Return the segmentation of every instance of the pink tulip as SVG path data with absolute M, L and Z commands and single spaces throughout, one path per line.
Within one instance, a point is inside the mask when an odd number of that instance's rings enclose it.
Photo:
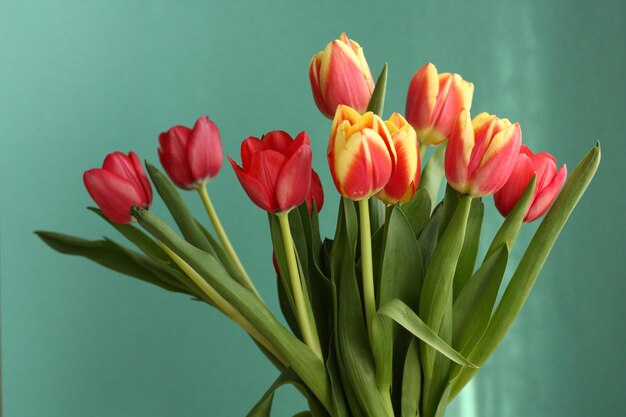
M 365 59 L 362 49 L 358 43 L 349 39 L 344 32 L 340 38 L 329 43 L 324 50 L 316 54 L 312 59 L 309 66 L 309 76 L 315 102 L 319 109 L 326 117 L 332 119 L 338 105 L 347 105 L 362 113 L 366 111 L 374 88 L 374 82 L 368 65 Z
M 83 177 L 85 186 L 90 195 L 103 212 L 107 218 L 116 223 L 127 224 L 132 221 L 130 212 L 133 205 L 148 209 L 152 201 L 152 188 L 139 159 L 135 153 L 131 152 L 127 155 L 120 152 L 113 152 L 106 157 L 101 168 L 86 170 Z
M 309 194 L 312 174 L 311 162 L 312 156 L 308 135 L 303 131 L 294 139 L 284 131 L 271 131 L 260 139 L 253 137 L 247 138 L 241 145 L 242 167 L 238 166 L 229 156 L 230 162 L 244 190 L 252 201 L 261 208 L 271 213 L 286 212 L 306 201 Z
M 202 116 L 197 121 L 192 129 L 184 126 L 175 126 L 159 135 L 159 147 L 158 152 L 161 164 L 172 181 L 178 186 L 185 189 L 191 189 L 196 188 L 217 175 L 221 167 L 223 160 L 222 146 L 218 127 L 206 116 Z
M 514 170 L 506 183 L 494 196 L 495 205 L 500 213 L 505 217 L 512 210 L 528 185 L 533 175 L 536 175 L 536 186 L 524 219 L 525 222 L 531 222 L 542 216 L 551 206 L 559 193 L 567 176 L 567 168 L 565 164 L 557 171 L 556 159 L 549 153 L 543 153 L 533 154 L 529 148 L 522 145 Z
M 514 168 L 521 145 L 521 129 L 518 123 L 513 124 L 507 119 L 501 119 L 483 112 L 470 121 L 469 111 L 463 109 L 456 121 L 449 139 L 445 155 L 445 171 L 448 182 L 458 192 L 477 197 L 495 193 L 505 184 Z
M 406 106 L 406 118 L 415 129 L 420 142 L 430 145 L 437 145 L 448 139 L 451 133 L 454 123 L 462 109 L 470 110 L 474 88 L 473 84 L 462 79 L 461 75 L 448 73 L 438 74 L 437 69 L 432 63 L 428 63 L 415 73 L 410 83 L 407 95 Z

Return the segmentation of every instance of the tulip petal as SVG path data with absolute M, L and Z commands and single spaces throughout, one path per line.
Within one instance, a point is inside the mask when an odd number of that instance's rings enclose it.
M 135 187 L 137 194 L 142 198 L 143 202 L 147 200 L 151 203 L 151 189 L 148 183 L 140 163 L 136 155 L 132 151 L 128 156 L 120 152 L 113 152 L 105 157 L 102 168 L 127 180 L 131 185 Z M 133 154 L 135 160 L 133 162 Z
M 324 193 L 320 178 L 318 174 L 313 170 L 311 170 L 311 183 L 309 193 L 307 197 L 307 205 L 310 213 L 312 212 L 313 202 L 314 200 L 318 212 L 320 212 L 323 206 L 324 202 Z
M 477 169 L 469 174 L 471 179 L 471 184 L 469 193 L 474 196 L 482 196 L 497 192 L 506 182 L 514 169 L 521 145 L 521 130 L 518 123 L 507 127 L 494 135 L 490 142 L 489 146 L 485 152 Z
M 159 157 L 161 164 L 172 181 L 181 188 L 189 188 L 194 182 L 187 160 L 187 145 L 191 131 L 190 129 L 184 126 L 176 126 L 159 135 L 159 142 L 160 146 L 158 150 Z
M 460 75 L 446 73 L 439 76 L 439 94 L 437 98 L 437 103 L 433 111 L 430 124 L 435 127 L 437 132 L 444 140 L 449 137 L 457 117 L 461 110 L 465 108 L 469 110 L 471 106 L 471 100 L 472 94 L 465 91 L 470 88 L 473 94 L 473 84 L 465 82 Z
M 334 110 L 329 108 L 326 103 L 322 95 L 322 88 L 319 81 L 320 79 L 321 60 L 322 52 L 320 52 L 313 57 L 309 65 L 309 77 L 312 89 L 314 100 L 318 108 L 323 115 L 329 118 L 332 118 L 334 114 Z
M 494 194 L 494 203 L 499 212 L 506 217 L 514 207 L 526 188 L 535 173 L 532 167 L 531 157 L 521 151 L 517 159 L 515 167 L 505 185 L 499 191 Z
M 83 178 L 86 189 L 94 201 L 111 221 L 121 224 L 126 224 L 131 222 L 131 215 L 130 213 L 132 206 L 140 206 L 145 207 L 144 202 L 135 185 L 125 178 L 117 174 L 105 169 L 92 169 L 84 172 Z
M 269 149 L 268 144 L 262 140 L 255 137 L 249 137 L 242 142 L 241 147 L 242 166 L 244 170 L 248 170 L 251 164 L 253 154 Z
M 428 128 L 430 124 L 431 117 L 435 107 L 439 90 L 439 82 L 436 68 L 432 63 L 428 63 L 418 70 L 411 79 L 408 90 L 406 104 L 406 118 L 418 132 L 418 139 L 423 140 L 419 135 L 419 131 Z
M 474 143 L 474 132 L 468 110 L 463 110 L 458 116 L 449 139 L 446 149 L 444 162 L 446 177 L 451 186 L 461 193 L 467 193 L 468 169 Z
M 276 182 L 275 192 L 279 210 L 283 212 L 299 205 L 306 200 L 309 193 L 311 180 L 311 168 L 312 152 L 310 146 L 306 145 L 301 145 L 283 165 Z
M 189 136 L 189 140 L 187 146 L 187 162 L 194 182 L 198 182 L 208 178 L 212 178 L 216 176 L 220 169 L 223 161 L 223 154 L 219 131 L 216 125 L 206 116 L 202 116 L 196 123 Z
M 531 222 L 542 216 L 549 209 L 564 185 L 567 175 L 567 168 L 564 164 L 559 171 L 549 184 L 539 191 L 531 205 L 524 219 L 525 222 Z M 555 168 L 553 172 L 557 171 Z
M 135 172 L 135 178 L 139 179 L 141 187 L 143 193 L 142 200 L 147 203 L 148 207 L 152 202 L 152 188 L 139 158 L 136 153 L 131 151 L 129 152 L 129 156 L 134 168 Z
M 248 174 L 229 157 L 227 157 L 236 175 L 244 190 L 253 203 L 264 210 L 271 212 L 276 212 L 275 206 L 272 204 L 272 200 L 265 186 L 256 178 Z
M 281 130 L 277 130 L 266 133 L 263 137 L 261 141 L 265 142 L 268 149 L 272 149 L 281 153 L 283 153 L 294 141 L 290 135 L 286 132 Z

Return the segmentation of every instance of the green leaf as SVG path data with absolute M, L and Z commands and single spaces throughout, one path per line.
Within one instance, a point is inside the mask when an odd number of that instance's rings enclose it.
M 412 198 L 408 202 L 398 205 L 405 215 L 415 236 L 418 237 L 428 222 L 430 218 L 432 207 L 432 202 L 428 192 L 424 189 L 418 189 Z
M 435 333 L 439 334 L 446 310 L 452 303 L 453 280 L 458 258 L 461 250 L 472 197 L 464 196 L 459 202 L 455 213 L 434 251 L 426 272 L 420 300 L 420 314 L 424 321 Z M 423 360 L 422 365 L 427 383 L 433 374 L 434 354 L 431 348 L 426 347 L 422 350 Z
M 328 356 L 326 362 L 326 367 L 331 387 L 334 413 L 332 413 L 333 417 L 350 417 L 350 413 L 341 380 L 339 373 L 339 365 L 337 362 L 334 335 L 329 342 Z
M 101 240 L 93 241 L 59 233 L 44 231 L 36 231 L 35 234 L 39 237 L 49 246 L 56 251 L 64 254 L 84 257 L 114 271 L 130 276 L 170 291 L 193 294 L 190 290 L 166 273 L 156 275 L 153 270 L 159 270 L 157 263 L 145 256 L 127 249 L 121 251 L 122 247 L 109 240 Z M 148 269 L 145 265 L 151 265 L 153 269 Z
M 523 223 L 523 220 L 530 204 L 534 193 L 536 182 L 536 176 L 534 175 L 518 201 L 512 210 L 507 216 L 495 236 L 485 256 L 484 261 L 507 242 L 509 248 L 513 248 L 516 239 Z
M 458 260 L 454 278 L 453 290 L 454 292 L 453 296 L 455 300 L 463 289 L 472 275 L 473 274 L 479 247 L 484 213 L 484 206 L 480 198 L 475 198 L 472 202 L 468 219 L 462 248 Z
M 247 417 L 270 417 L 273 400 L 275 392 L 278 388 L 286 384 L 299 384 L 299 379 L 292 369 L 288 368 L 283 371 L 275 381 L 268 389 L 247 415 Z
M 99 208 L 92 207 L 88 207 L 88 209 L 96 214 L 106 221 L 125 237 L 134 244 L 148 256 L 152 258 L 161 260 L 173 267 L 175 266 L 169 257 L 157 243 L 152 240 L 152 239 L 139 229 L 130 224 L 120 224 L 110 221 Z
M 379 309 L 378 313 L 388 317 L 392 319 L 429 346 L 446 357 L 455 362 L 462 365 L 475 368 L 476 366 L 471 363 L 439 337 L 430 327 L 423 322 L 413 310 L 400 300 L 395 299 L 388 302 Z
M 195 247 L 182 239 L 158 217 L 146 210 L 134 206 L 133 214 L 143 228 L 166 245 L 199 274 L 256 329 L 256 331 L 269 341 L 280 355 L 285 358 L 289 365 L 328 410 L 332 409 L 330 389 L 324 365 L 307 346 L 300 341 L 280 323 L 267 307 L 249 290 L 229 277 L 219 262 L 211 255 Z
M 369 342 L 357 280 L 355 268 L 355 261 L 357 238 L 357 217 L 353 202 L 344 198 L 341 205 L 340 220 L 338 224 L 338 231 L 334 241 L 332 258 L 334 263 L 332 279 L 337 289 L 337 301 L 335 305 L 336 315 L 336 328 L 335 332 L 339 349 L 338 356 L 343 364 L 343 372 L 353 392 L 365 415 L 369 416 L 392 417 L 387 410 L 383 399 L 377 388 L 374 359 L 369 347 Z
M 215 254 L 211 246 L 202 232 L 193 216 L 181 198 L 173 183 L 157 168 L 146 161 L 145 164 L 149 175 L 158 193 L 161 197 L 171 214 L 179 229 L 187 241 L 198 248 L 213 255 Z
M 401 417 L 420 417 L 419 407 L 421 394 L 422 373 L 420 361 L 419 344 L 418 339 L 413 337 L 407 350 L 402 374 Z
M 575 169 L 537 230 L 510 281 L 483 336 L 470 356 L 471 360 L 480 365 L 485 362 L 504 337 L 519 314 L 560 232 L 597 171 L 601 157 L 600 143 L 592 148 Z M 451 398 L 453 398 L 473 376 L 475 372 L 464 369 L 459 375 L 452 390 Z
M 443 214 L 443 203 L 440 203 L 434 210 L 430 219 L 419 236 L 418 239 L 418 243 L 422 257 L 423 268 L 427 269 L 431 258 L 438 242 L 438 233 Z
M 439 401 L 439 403 L 436 411 L 434 415 L 434 417 L 444 417 L 446 408 L 448 404 L 451 392 L 452 385 L 451 384 L 447 384 Z
M 439 199 L 439 191 L 444 175 L 444 166 L 445 144 L 443 144 L 438 146 L 426 164 L 421 175 L 419 187 L 427 192 L 433 204 Z
M 383 116 L 384 105 L 386 92 L 387 76 L 387 71 L 388 67 L 386 62 L 376 82 L 375 87 L 370 100 L 367 110 L 372 112 L 381 117 Z
M 493 253 L 477 271 L 454 302 L 453 313 L 453 348 L 464 354 L 469 354 L 484 332 L 488 325 L 507 264 L 509 252 L 506 244 Z
M 446 185 L 443 202 L 443 209 L 442 218 L 439 229 L 439 238 L 441 238 L 452 218 L 455 212 L 461 197 L 460 193 L 459 193 L 447 183 Z

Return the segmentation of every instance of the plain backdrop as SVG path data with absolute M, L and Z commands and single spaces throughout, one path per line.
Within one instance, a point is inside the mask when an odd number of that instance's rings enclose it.
M 2 399 L 5 417 L 103 417 L 244 416 L 277 375 L 243 332 L 206 306 L 116 274 L 87 261 L 55 254 L 31 233 L 37 229 L 55 230 L 91 238 L 120 236 L 84 207 L 92 203 L 82 185 L 82 171 L 100 165 L 106 152 L 131 150 L 157 164 L 157 134 L 175 124 L 191 125 L 199 115 L 208 114 L 220 126 L 225 152 L 236 157 L 242 139 L 276 129 L 310 132 L 316 169 L 320 172 L 328 200 L 322 214 L 322 231 L 331 235 L 338 200 L 324 158 L 330 124 L 315 108 L 307 78 L 310 57 L 343 31 L 362 45 L 374 74 L 388 61 L 389 79 L 386 112 L 403 111 L 408 81 L 416 70 L 430 60 L 442 71 L 458 72 L 476 84 L 473 113 L 488 111 L 521 123 L 524 140 L 532 149 L 550 151 L 571 170 L 598 138 L 602 141 L 603 160 L 598 174 L 564 230 L 518 322 L 473 383 L 453 404 L 450 417 L 574 417 L 626 415 L 623 393 L 626 388 L 624 248 L 626 244 L 624 174 L 626 95 L 626 4 L 621 0 L 588 2 L 583 0 L 467 1 L 278 1 L 3 0 L 0 4 L 0 212 Z M 226 164 L 209 190 L 234 244 L 270 306 L 278 312 L 266 215 L 249 201 Z M 292 415 L 306 405 L 296 392 L 287 388 L 276 395 L 275 416 Z M 486 240 L 502 222 L 488 197 Z M 512 259 L 517 260 L 536 225 L 527 226 Z M 198 217 L 203 215 L 197 196 L 191 192 L 184 197 Z M 166 216 L 162 202 L 156 201 L 153 211 Z

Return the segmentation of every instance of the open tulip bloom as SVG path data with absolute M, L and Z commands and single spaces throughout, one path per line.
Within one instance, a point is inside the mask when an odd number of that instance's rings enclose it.
M 334 118 L 329 134 L 327 158 L 333 182 L 341 197 L 334 236 L 322 239 L 319 230 L 319 212 L 325 200 L 321 180 L 311 167 L 312 153 L 309 137 L 304 131 L 294 137 L 280 130 L 243 140 L 240 156 L 228 158 L 245 193 L 255 205 L 267 212 L 273 248 L 267 248 L 267 263 L 274 262 L 280 309 L 288 325 L 284 326 L 253 285 L 264 278 L 242 264 L 207 192 L 220 171 L 223 156 L 218 127 L 204 115 L 190 128 L 177 125 L 159 136 L 158 154 L 165 173 L 146 161 L 147 175 L 136 153 L 107 155 L 102 167 L 85 171 L 84 185 L 98 207 L 90 209 L 112 225 L 135 249 L 107 238 L 94 241 L 52 232 L 36 232 L 49 246 L 62 253 L 86 257 L 109 269 L 206 303 L 239 325 L 277 369 L 278 377 L 248 415 L 269 417 L 275 389 L 286 383 L 295 385 L 308 401 L 311 417 L 443 417 L 446 407 L 491 355 L 518 316 L 562 228 L 592 179 L 600 163 L 600 145 L 595 145 L 566 180 L 566 167 L 557 170 L 556 159 L 547 153 L 534 153 L 522 144 L 521 125 L 483 112 L 472 119 L 469 109 L 474 86 L 455 74 L 439 74 L 431 63 L 417 72 L 410 84 L 406 118 L 394 112 L 386 122 L 382 117 L 387 77 L 386 64 L 374 87 L 361 47 L 344 34 L 311 60 L 310 77 L 315 102 L 325 116 Z M 508 266 L 510 252 L 524 223 L 545 215 L 517 265 Z M 484 205 L 482 197 L 493 195 L 498 209 L 505 217 L 494 237 L 482 234 Z M 212 225 L 210 229 L 186 207 L 177 189 L 197 191 Z M 173 218 L 176 229 L 150 210 L 153 186 Z M 426 145 L 438 146 L 422 161 Z M 444 197 L 438 204 L 440 188 L 446 182 Z M 490 242 L 483 252 L 478 242 Z

